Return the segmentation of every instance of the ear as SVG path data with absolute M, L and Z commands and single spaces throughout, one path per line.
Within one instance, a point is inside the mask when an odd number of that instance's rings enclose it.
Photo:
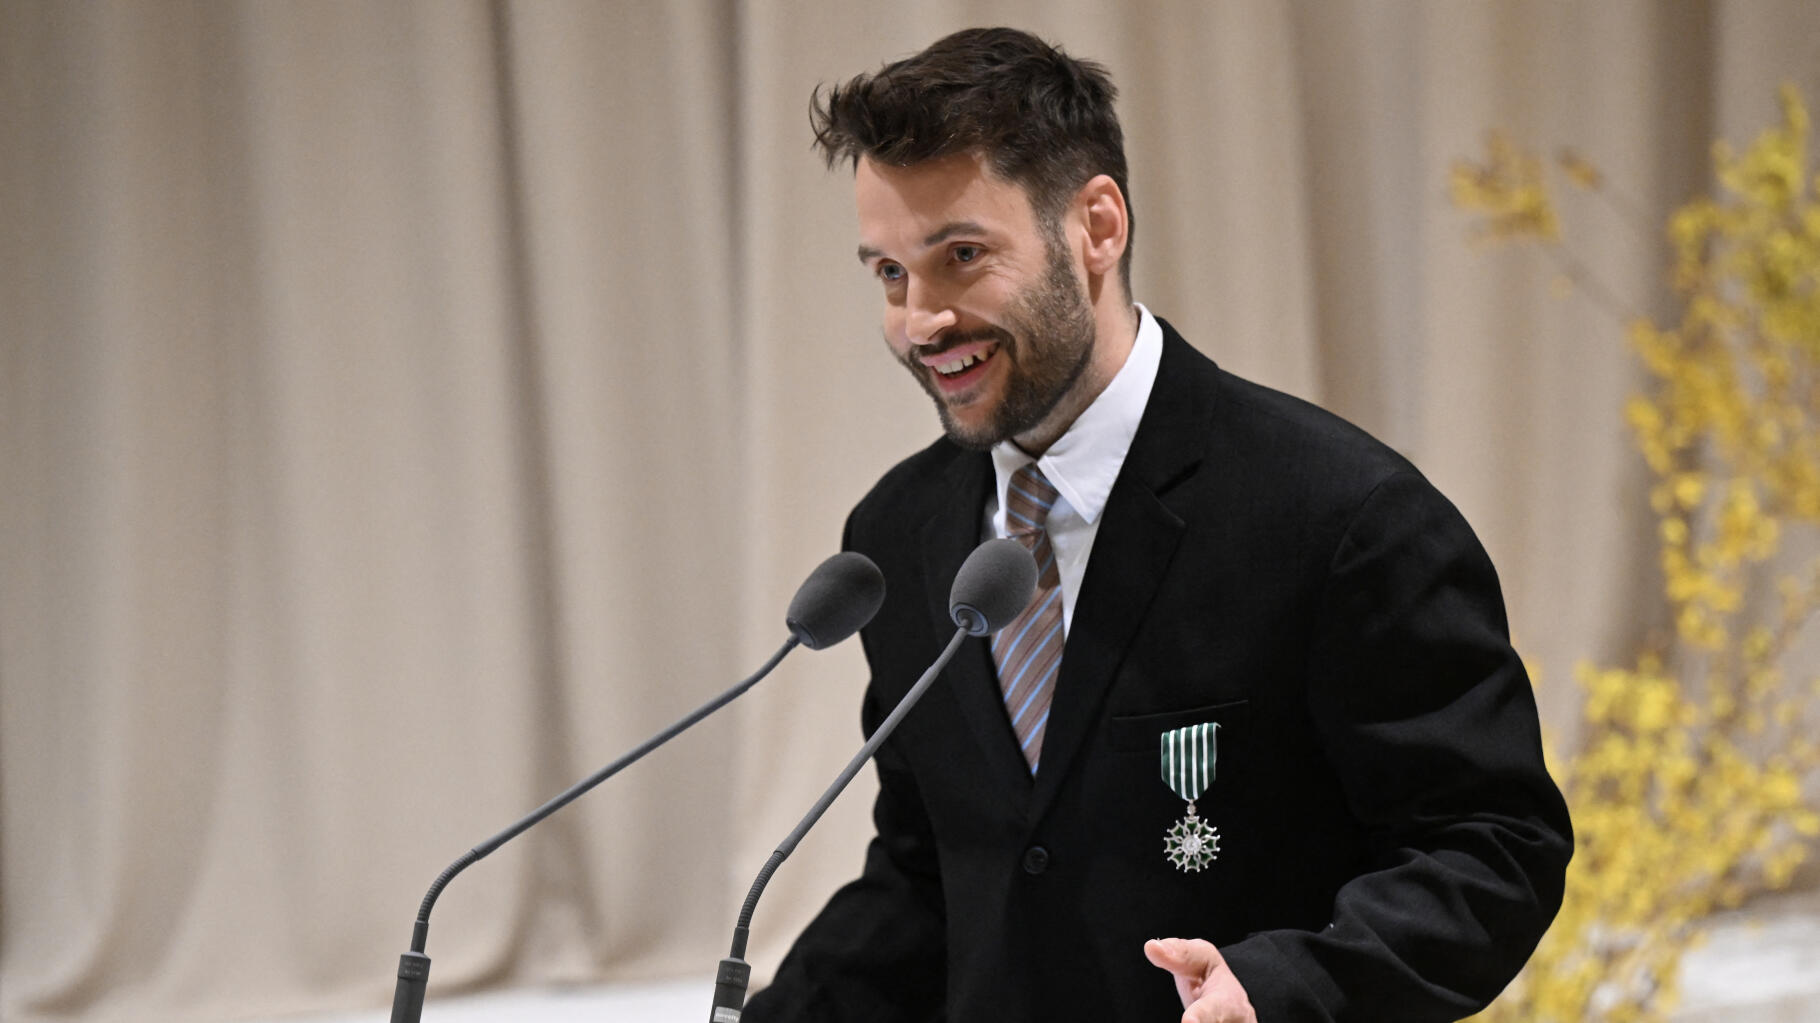
M 1110 176 L 1102 174 L 1092 178 L 1077 192 L 1074 208 L 1085 228 L 1085 268 L 1091 276 L 1106 276 L 1116 273 L 1127 245 L 1129 225 L 1128 211 L 1120 189 Z

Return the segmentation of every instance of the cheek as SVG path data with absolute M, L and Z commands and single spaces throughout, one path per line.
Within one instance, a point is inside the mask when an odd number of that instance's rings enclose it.
M 905 327 L 906 318 L 901 308 L 888 305 L 882 317 L 881 326 L 883 336 L 892 353 L 900 359 L 904 358 L 910 350 L 910 345 Z
M 1003 268 L 996 267 L 983 272 L 969 287 L 965 296 L 967 316 L 986 323 L 1002 326 L 1007 310 L 1014 308 L 1023 290 L 1020 286 L 1020 278 Z

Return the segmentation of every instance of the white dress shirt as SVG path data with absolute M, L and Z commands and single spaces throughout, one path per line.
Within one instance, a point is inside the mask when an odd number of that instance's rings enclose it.
M 1149 398 L 1161 358 L 1162 329 L 1146 308 L 1139 304 L 1140 322 L 1135 342 L 1125 362 L 1108 386 L 1041 457 L 1034 459 L 1009 439 L 991 448 L 996 480 L 995 493 L 987 508 L 987 536 L 1006 537 L 1005 495 L 1010 479 L 1019 469 L 1033 461 L 1060 495 L 1048 517 L 1046 527 L 1057 564 L 1062 592 L 1064 636 L 1071 626 L 1072 615 L 1106 502 L 1123 464 Z

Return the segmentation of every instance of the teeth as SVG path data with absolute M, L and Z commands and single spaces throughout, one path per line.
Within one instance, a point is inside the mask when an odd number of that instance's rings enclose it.
M 977 353 L 963 357 L 946 363 L 938 364 L 934 367 L 937 372 L 946 375 L 952 375 L 960 372 L 972 364 L 981 360 Z

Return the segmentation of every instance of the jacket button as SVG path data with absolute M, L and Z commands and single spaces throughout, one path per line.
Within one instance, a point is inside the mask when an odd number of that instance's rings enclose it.
M 1023 859 L 1023 867 L 1026 872 L 1032 875 L 1041 875 L 1046 869 L 1049 862 L 1049 855 L 1046 849 L 1041 846 L 1033 846 L 1026 850 Z

